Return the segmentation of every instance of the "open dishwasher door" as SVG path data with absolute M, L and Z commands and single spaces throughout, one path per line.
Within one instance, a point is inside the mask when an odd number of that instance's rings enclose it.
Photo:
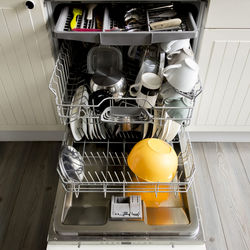
M 153 247 L 159 249 L 205 249 L 200 215 L 195 194 L 194 178 L 195 167 L 191 143 L 185 129 L 190 123 L 196 98 L 202 90 L 198 77 L 195 85 L 189 90 L 174 89 L 175 94 L 183 101 L 182 107 L 172 106 L 159 100 L 151 101 L 161 88 L 146 91 L 145 97 L 134 96 L 128 89 L 135 83 L 145 58 L 157 59 L 156 75 L 163 81 L 163 68 L 168 65 L 172 68 L 160 43 L 187 39 L 195 51 L 205 3 L 198 0 L 193 2 L 183 1 L 176 1 L 172 4 L 161 2 L 157 4 L 157 10 L 174 6 L 183 22 L 181 26 L 170 30 L 152 30 L 150 25 L 143 26 L 142 30 L 127 32 L 126 27 L 122 27 L 114 32 L 113 27 L 116 10 L 132 6 L 138 11 L 137 3 L 103 3 L 98 6 L 104 21 L 101 30 L 93 25 L 94 30 L 86 30 L 84 23 L 88 21 L 83 14 L 78 18 L 79 30 L 72 30 L 69 26 L 73 11 L 78 5 L 60 6 L 56 1 L 51 1 L 51 9 L 57 8 L 59 17 L 53 30 L 55 38 L 75 41 L 71 42 L 62 41 L 61 48 L 49 86 L 54 95 L 58 114 L 63 124 L 68 125 L 71 130 L 66 131 L 64 145 L 73 147 L 79 154 L 84 166 L 78 169 L 71 169 L 79 180 L 73 181 L 64 174 L 60 165 L 57 170 L 60 177 L 55 204 L 49 231 L 47 249 L 124 249 L 143 249 Z M 137 177 L 128 166 L 127 159 L 129 153 L 137 142 L 148 137 L 161 138 L 169 143 L 178 156 L 178 168 L 173 180 L 169 182 L 148 182 Z M 127 80 L 127 90 L 118 98 L 112 95 L 93 102 L 90 97 L 96 91 L 91 84 L 94 78 L 91 74 L 87 60 L 87 56 L 94 46 L 105 51 L 109 48 L 117 57 L 117 61 L 123 61 L 123 72 L 116 61 L 117 69 Z M 143 20 L 150 24 L 150 13 L 156 9 L 148 1 L 140 6 L 145 8 Z M 169 129 L 174 123 L 178 129 L 169 140 Z M 157 204 L 152 204 L 152 195 L 162 200 Z M 108 60 L 103 57 L 102 63 L 106 66 Z M 93 57 L 93 62 L 100 56 Z M 188 49 L 193 53 L 190 45 Z M 131 56 L 133 49 L 135 54 Z M 105 106 L 102 110 L 101 105 Z

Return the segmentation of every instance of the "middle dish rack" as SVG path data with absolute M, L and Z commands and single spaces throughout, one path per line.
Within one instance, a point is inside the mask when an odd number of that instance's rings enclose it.
M 118 98 L 108 97 L 94 104 L 86 102 L 82 103 L 72 103 L 72 100 L 79 86 L 83 85 L 86 86 L 86 90 L 89 91 L 88 87 L 89 83 L 86 79 L 87 77 L 87 70 L 86 61 L 76 67 L 72 65 L 72 48 L 69 44 L 65 43 L 61 47 L 49 85 L 49 87 L 55 97 L 58 116 L 60 117 L 62 124 L 66 125 L 75 120 L 80 119 L 88 119 L 89 123 L 98 121 L 108 123 L 126 123 L 128 122 L 126 118 L 132 114 L 134 115 L 134 119 L 128 121 L 132 124 L 154 123 L 157 122 L 162 123 L 167 120 L 172 120 L 181 123 L 185 126 L 189 126 L 192 115 L 196 97 L 200 94 L 201 90 L 200 82 L 198 82 L 194 89 L 189 93 L 178 92 L 189 100 L 190 100 L 189 105 L 185 107 L 167 106 L 159 104 L 152 106 L 146 99 L 140 98 L 152 108 L 144 108 L 143 106 L 139 106 L 135 100 L 139 98 L 128 96 Z M 168 112 L 180 112 L 185 113 L 185 117 L 167 117 L 163 115 Z M 137 76 L 135 75 L 130 76 L 128 72 L 124 72 L 126 78 L 133 82 Z M 82 91 L 78 97 L 81 100 L 85 100 L 84 91 Z M 97 112 L 104 103 L 107 108 L 101 112 Z M 133 65 L 131 65 L 131 71 L 133 71 Z M 82 53 L 82 57 L 87 56 Z M 162 66 L 163 68 L 165 63 L 164 61 Z M 128 68 L 125 70 L 130 71 Z

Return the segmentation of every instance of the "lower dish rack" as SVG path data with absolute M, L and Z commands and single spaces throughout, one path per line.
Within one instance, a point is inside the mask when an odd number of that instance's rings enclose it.
M 75 142 L 71 141 L 69 133 L 66 137 L 64 144 L 73 145 L 82 155 L 84 168 L 79 171 L 82 171 L 83 179 L 81 182 L 73 181 L 64 177 L 59 167 L 57 169 L 60 178 L 65 191 L 75 193 L 77 197 L 81 192 L 102 192 L 106 198 L 107 193 L 122 193 L 123 195 L 137 193 L 154 193 L 156 197 L 160 193 L 168 192 L 183 193 L 187 192 L 191 186 L 194 179 L 195 167 L 190 140 L 188 135 L 182 127 L 177 138 L 170 143 L 178 154 L 178 167 L 176 175 L 172 182 L 148 182 L 140 180 L 129 168 L 127 164 L 127 158 L 128 154 L 137 141 L 134 141 L 132 137 L 130 139 L 122 140 L 117 140 L 98 142 L 88 142 L 90 141 Z

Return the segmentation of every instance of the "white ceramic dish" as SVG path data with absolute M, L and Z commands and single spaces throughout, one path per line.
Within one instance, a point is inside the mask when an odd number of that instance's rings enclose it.
M 76 91 L 75 95 L 73 97 L 70 110 L 70 126 L 72 133 L 73 136 L 76 141 L 80 141 L 83 138 L 84 134 L 83 130 L 82 129 L 82 121 L 83 120 L 79 119 L 80 113 L 80 104 L 81 106 L 84 102 L 84 95 L 83 95 L 85 88 L 84 86 L 80 86 Z

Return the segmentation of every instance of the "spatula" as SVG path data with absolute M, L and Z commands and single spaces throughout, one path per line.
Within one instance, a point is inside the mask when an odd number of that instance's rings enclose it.
M 80 9 L 74 8 L 73 11 L 73 19 L 72 19 L 70 24 L 71 30 L 75 29 L 77 26 L 77 17 L 81 15 L 82 15 L 82 10 Z

